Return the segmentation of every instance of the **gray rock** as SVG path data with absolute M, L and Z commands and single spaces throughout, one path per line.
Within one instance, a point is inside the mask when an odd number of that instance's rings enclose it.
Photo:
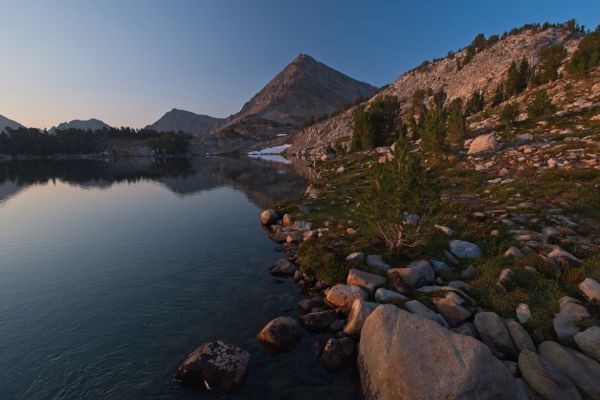
M 587 277 L 584 281 L 579 284 L 579 289 L 590 302 L 595 301 L 593 302 L 600 303 L 600 284 L 595 280 Z
M 439 312 L 452 328 L 456 327 L 466 320 L 472 315 L 471 311 L 462 306 L 463 301 L 455 292 L 447 292 L 444 298 L 435 298 L 432 300 Z
M 392 268 L 387 271 L 387 274 L 389 282 L 389 287 L 399 292 L 405 292 L 409 289 L 417 288 L 425 284 L 425 277 L 418 271 L 412 268 Z
M 290 350 L 302 336 L 302 329 L 298 322 L 293 318 L 282 316 L 283 317 L 278 317 L 270 321 L 261 331 L 256 338 L 262 342 L 283 350 Z
M 598 361 L 600 361 L 600 327 L 595 326 L 589 328 L 582 332 L 575 334 L 574 340 L 579 347 L 584 353 Z
M 381 303 L 386 303 L 393 304 L 399 306 L 403 304 L 404 302 L 409 301 L 407 297 L 395 291 L 383 288 L 380 288 L 376 290 L 374 298 L 376 302 Z
M 454 230 L 446 226 L 435 224 L 437 225 L 434 225 L 435 228 L 441 231 L 448 236 L 452 236 L 454 234 Z
M 526 350 L 537 352 L 535 345 L 529 334 L 521 324 L 515 320 L 511 319 L 508 319 L 504 321 L 507 329 L 514 343 L 519 351 Z
M 352 362 L 355 352 L 355 345 L 353 340 L 348 337 L 338 339 L 330 338 L 324 346 L 321 357 L 327 369 L 331 371 L 336 371 L 342 368 L 343 366 Z
M 369 315 L 380 305 L 376 303 L 367 302 L 356 298 L 349 313 L 346 324 L 344 328 L 344 334 L 350 336 L 359 337 L 362 328 L 364 323 Z
M 323 307 L 325 304 L 324 300 L 320 297 L 310 297 L 312 298 L 307 298 L 302 300 L 298 302 L 298 306 L 302 311 L 306 312 L 316 307 Z
M 351 261 L 361 263 L 363 263 L 365 259 L 365 254 L 361 252 L 355 252 L 350 254 L 346 257 L 346 261 Z
M 361 288 L 367 292 L 371 297 L 377 288 L 383 287 L 386 283 L 387 279 L 381 276 L 370 273 L 356 269 L 350 269 L 347 279 L 347 285 L 355 285 Z
M 236 346 L 219 341 L 203 344 L 191 353 L 181 365 L 178 370 L 175 379 L 180 382 L 185 386 L 202 390 L 209 390 L 225 394 L 229 394 L 238 392 L 245 382 L 248 373 L 250 356 L 248 352 Z
M 548 341 L 540 344 L 539 351 L 543 358 L 551 363 L 573 382 L 585 399 L 600 399 L 600 365 L 592 359 L 580 353 L 565 347 L 555 342 Z
M 548 400 L 582 400 L 572 381 L 561 372 L 553 365 L 541 356 L 528 350 L 525 350 L 520 353 L 518 360 L 520 370 L 527 383 L 539 394 Z
M 436 313 L 432 310 L 420 302 L 416 300 L 411 300 L 404 304 L 407 310 L 414 314 L 419 315 L 419 316 L 430 320 L 435 322 L 444 327 L 448 328 L 448 323 L 441 315 Z
M 522 303 L 521 303 L 517 306 L 516 311 L 516 316 L 520 323 L 524 324 L 525 323 L 532 317 L 530 309 L 528 304 Z
M 269 270 L 272 275 L 280 277 L 284 277 L 286 276 L 293 277 L 298 270 L 298 268 L 291 262 L 284 258 L 280 260 L 272 266 Z
M 430 263 L 435 273 L 438 274 L 442 271 L 450 269 L 449 268 L 449 267 L 445 262 L 437 260 L 430 260 Z
M 366 258 L 366 264 L 370 267 L 378 271 L 379 272 L 384 272 L 385 274 L 390 267 L 388 264 L 383 261 L 380 255 L 368 255 Z
M 435 278 L 435 273 L 429 261 L 425 260 L 419 260 L 409 263 L 408 267 L 413 269 L 417 271 L 422 275 L 423 275 L 427 283 L 434 282 Z
M 453 281 L 449 282 L 447 286 L 453 288 L 461 290 L 470 290 L 471 286 L 466 282 L 457 280 L 458 281 Z
M 336 310 L 325 310 L 327 311 L 312 312 L 305 315 L 299 318 L 300 322 L 307 330 L 315 332 L 324 331 L 329 330 L 331 323 L 332 323 L 340 318 Z
M 353 285 L 348 285 L 338 284 L 328 289 L 326 293 L 326 301 L 333 306 L 345 313 L 349 312 L 355 299 L 367 300 L 368 294 L 364 290 L 357 286 Z
M 516 378 L 515 380 L 520 388 L 525 397 L 521 398 L 524 400 L 546 400 L 536 392 L 531 387 L 525 380 L 520 378 Z
M 515 399 L 519 390 L 509 372 L 491 353 L 485 345 L 473 338 L 454 333 L 429 320 L 405 312 L 391 305 L 382 305 L 371 314 L 364 325 L 359 346 L 358 364 L 365 399 L 411 399 L 415 400 L 442 399 L 484 400 L 489 399 Z
M 262 212 L 260 216 L 260 220 L 263 225 L 271 225 L 277 222 L 279 218 L 278 214 L 273 210 L 271 209 L 267 209 Z
M 575 346 L 574 336 L 579 332 L 578 324 L 591 316 L 586 307 L 583 306 L 580 302 L 575 299 L 566 296 L 560 299 L 560 311 L 555 316 L 553 320 L 553 326 L 558 339 L 560 343 L 573 347 Z
M 457 333 L 475 338 L 479 337 L 475 327 L 473 323 L 469 322 L 464 322 L 464 323 L 457 327 L 453 329 L 452 330 Z
M 473 243 L 459 240 L 453 240 L 449 242 L 449 246 L 451 253 L 457 257 L 462 258 L 475 258 L 481 256 L 481 250 L 478 245 Z
M 474 323 L 483 341 L 491 348 L 506 355 L 515 357 L 519 354 L 513 342 L 509 332 L 501 318 L 495 312 L 480 312 L 475 315 Z
M 579 266 L 582 261 L 570 253 L 560 248 L 556 248 L 550 252 L 547 256 L 551 261 L 555 263 L 561 267 L 566 269 Z
M 313 224 L 309 222 L 303 221 L 296 221 L 291 225 L 291 229 L 295 231 L 308 231 L 312 230 Z
M 474 154 L 491 151 L 495 150 L 498 146 L 498 143 L 494 132 L 489 134 L 479 135 L 470 143 L 469 147 L 468 154 Z

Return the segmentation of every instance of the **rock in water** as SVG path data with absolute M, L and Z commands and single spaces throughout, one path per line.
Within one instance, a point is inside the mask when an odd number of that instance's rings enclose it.
M 284 258 L 280 260 L 272 266 L 269 270 L 272 275 L 280 277 L 289 276 L 294 276 L 294 275 L 298 269 L 293 263 Z
M 427 319 L 413 315 L 391 305 L 381 305 L 369 316 L 363 327 L 359 347 L 358 364 L 365 398 L 386 400 L 401 399 L 479 399 L 517 399 L 519 390 L 509 371 L 490 351 L 484 344 L 474 338 L 454 333 Z
M 450 250 L 452 254 L 460 258 L 475 258 L 481 256 L 481 251 L 478 245 L 469 242 L 458 240 L 452 240 L 449 244 Z
M 176 380 L 180 382 L 185 386 L 202 390 L 209 390 L 224 394 L 237 393 L 244 383 L 248 373 L 250 354 L 246 351 L 236 346 L 219 341 L 215 342 L 209 342 L 204 344 L 192 352 L 181 365 L 178 370 L 176 376 Z
M 559 371 L 556 367 L 541 356 L 528 350 L 523 350 L 519 356 L 519 368 L 523 376 L 529 385 L 538 393 L 548 400 L 581 400 L 581 397 L 571 380 Z
M 300 317 L 300 321 L 305 328 L 310 331 L 315 332 L 329 330 L 330 324 L 339 319 L 338 311 L 334 310 L 325 310 L 327 311 L 312 312 Z
M 321 356 L 327 369 L 331 371 L 335 371 L 340 369 L 346 364 L 351 362 L 355 352 L 355 347 L 353 339 L 348 337 L 338 339 L 330 338 L 324 346 Z
M 494 150 L 498 147 L 498 143 L 496 137 L 494 133 L 487 134 L 481 135 L 475 138 L 471 143 L 469 147 L 468 154 L 475 154 Z
M 270 209 L 266 209 L 261 213 L 260 218 L 262 224 L 265 225 L 271 225 L 277 222 L 278 218 L 279 218 L 277 214 L 274 210 Z
M 300 338 L 302 335 L 302 329 L 298 322 L 294 319 L 289 317 L 277 317 L 269 322 L 258 335 L 257 338 L 260 342 L 266 343 L 276 348 L 284 350 L 288 350 L 292 348 Z

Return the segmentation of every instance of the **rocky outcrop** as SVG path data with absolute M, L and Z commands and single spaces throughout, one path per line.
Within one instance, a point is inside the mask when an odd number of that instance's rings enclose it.
M 52 128 L 48 131 L 53 132 L 57 130 L 74 129 L 95 131 L 97 130 L 108 129 L 111 127 L 102 121 L 93 118 L 88 120 L 74 120 L 67 122 L 63 122 Z
M 401 399 L 513 399 L 518 398 L 519 389 L 509 372 L 500 361 L 496 359 L 484 344 L 473 338 L 452 332 L 427 319 L 416 316 L 389 305 L 382 305 L 371 314 L 363 327 L 359 347 L 358 364 L 365 398 L 386 400 Z
M 250 354 L 246 351 L 236 346 L 219 341 L 203 344 L 189 355 L 179 368 L 176 375 L 176 380 L 180 382 L 184 385 L 195 389 L 215 391 L 219 393 L 228 394 L 238 392 L 245 380 L 248 373 Z

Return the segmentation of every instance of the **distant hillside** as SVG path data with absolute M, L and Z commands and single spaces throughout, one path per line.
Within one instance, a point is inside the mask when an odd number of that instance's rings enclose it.
M 49 131 L 68 129 L 74 129 L 89 130 L 93 131 L 110 128 L 110 126 L 102 121 L 93 118 L 88 120 L 73 120 L 69 122 L 64 122 L 51 129 Z
M 558 43 L 562 43 L 570 54 L 575 50 L 583 34 L 556 27 L 551 27 L 546 29 L 524 29 L 508 35 L 488 41 L 474 52 L 471 45 L 455 53 L 451 52 L 446 57 L 430 62 L 425 62 L 420 66 L 400 76 L 395 82 L 375 96 L 370 101 L 380 96 L 391 95 L 399 97 L 405 107 L 409 106 L 412 95 L 418 90 L 445 90 L 448 101 L 460 96 L 465 102 L 474 91 L 481 91 L 487 101 L 491 98 L 496 88 L 506 77 L 510 64 L 514 61 L 519 62 L 524 56 L 528 61 L 530 66 L 534 67 L 538 65 L 540 51 L 547 46 Z M 294 152 L 312 148 L 321 148 L 337 141 L 348 141 L 352 134 L 352 109 L 326 120 L 319 122 L 303 130 L 295 136 L 293 145 L 289 151 Z
M 0 133 L 2 133 L 7 127 L 10 128 L 15 129 L 24 126 L 17 122 L 0 115 Z
M 172 109 L 151 125 L 146 126 L 146 128 L 162 132 L 175 132 L 180 131 L 194 135 L 199 135 L 207 133 L 215 129 L 218 125 L 222 123 L 223 119 L 193 113 L 188 111 L 176 109 Z

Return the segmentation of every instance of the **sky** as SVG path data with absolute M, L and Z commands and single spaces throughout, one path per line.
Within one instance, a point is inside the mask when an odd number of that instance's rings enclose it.
M 188 0 L 0 0 L 0 114 L 29 126 L 43 128 L 74 119 L 98 118 L 113 126 L 142 127 L 153 122 L 170 109 L 178 108 L 222 118 L 236 112 L 277 73 L 300 53 L 305 53 L 354 78 L 379 86 L 392 82 L 404 72 L 418 65 L 424 60 L 446 55 L 448 51 L 464 47 L 480 32 L 487 36 L 532 22 L 561 22 L 574 18 L 591 30 L 600 24 L 600 0 L 504 0 L 500 1 L 420 0 L 407 1 L 395 0 Z

